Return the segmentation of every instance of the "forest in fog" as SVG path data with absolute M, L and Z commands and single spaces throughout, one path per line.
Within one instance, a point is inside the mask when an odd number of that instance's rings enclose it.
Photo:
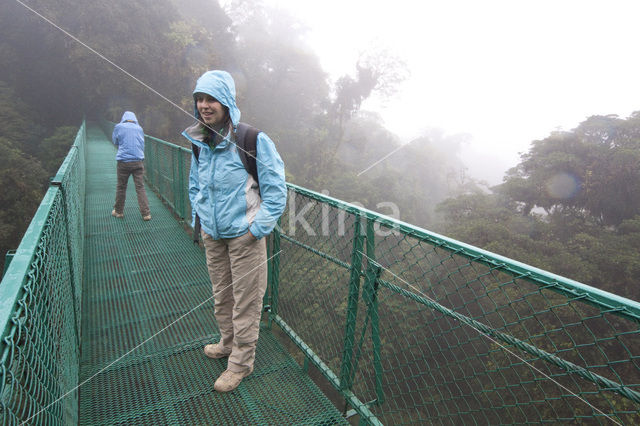
M 514 259 L 635 300 L 640 298 L 640 110 L 625 119 L 614 115 L 589 117 L 571 131 L 551 131 L 545 139 L 534 141 L 499 185 L 490 187 L 469 175 L 458 154 L 464 138 L 429 129 L 400 150 L 401 140 L 382 125 L 381 117 L 360 107 L 371 95 L 390 96 L 407 75 L 401 61 L 382 52 L 369 52 L 353 64 L 353 72 L 334 80 L 322 69 L 318 58 L 304 42 L 304 28 L 294 17 L 253 0 L 235 1 L 225 10 L 212 0 L 156 0 L 89 2 L 66 0 L 31 0 L 28 5 L 87 45 L 82 45 L 17 2 L 4 2 L 0 19 L 0 186 L 0 255 L 16 248 L 49 183 L 69 148 L 82 119 L 118 121 L 124 109 L 134 111 L 147 134 L 184 146 L 180 131 L 194 120 L 183 111 L 193 111 L 192 91 L 197 77 L 209 69 L 228 69 L 236 80 L 242 120 L 270 134 L 285 162 L 288 181 L 390 215 L 389 203 L 398 206 L 399 219 Z

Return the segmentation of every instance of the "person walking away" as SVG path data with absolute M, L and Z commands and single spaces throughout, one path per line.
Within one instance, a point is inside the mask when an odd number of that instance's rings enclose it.
M 129 176 L 133 174 L 133 178 L 140 212 L 142 216 L 143 220 L 147 221 L 151 219 L 149 204 L 144 187 L 144 167 L 143 163 L 144 157 L 144 133 L 142 128 L 138 123 L 137 119 L 134 113 L 130 111 L 125 111 L 121 120 L 114 128 L 112 136 L 112 142 L 119 148 L 116 155 L 117 165 L 117 180 L 115 204 L 111 215 L 117 218 L 123 218 L 123 213 Z
M 257 173 L 257 180 L 245 169 L 237 142 L 240 111 L 236 105 L 235 82 L 229 72 L 217 70 L 204 73 L 197 81 L 193 93 L 196 122 L 182 133 L 193 145 L 189 184 L 189 195 L 192 207 L 194 230 L 200 223 L 208 270 L 213 287 L 215 315 L 220 331 L 220 340 L 214 344 L 207 344 L 204 348 L 205 355 L 211 358 L 228 358 L 227 367 L 214 383 L 214 390 L 221 392 L 234 391 L 244 378 L 253 372 L 263 298 L 267 285 L 267 254 L 265 237 L 272 231 L 285 208 L 287 195 L 283 162 L 271 139 L 263 132 L 257 133 L 255 154 Z

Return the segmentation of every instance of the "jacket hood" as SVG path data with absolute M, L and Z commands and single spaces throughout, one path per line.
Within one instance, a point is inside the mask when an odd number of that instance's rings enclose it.
M 213 97 L 229 109 L 230 116 L 234 129 L 240 121 L 240 111 L 236 105 L 235 97 L 236 97 L 235 83 L 232 77 L 228 72 L 219 70 L 206 71 L 197 81 L 196 86 L 193 92 L 194 96 L 194 114 L 198 120 L 201 118 L 197 109 L 197 105 L 195 101 L 195 93 L 204 93 Z
M 122 117 L 121 122 L 121 123 L 127 121 L 131 121 L 137 124 L 138 124 L 137 118 L 136 117 L 134 113 L 130 111 L 125 111 Z

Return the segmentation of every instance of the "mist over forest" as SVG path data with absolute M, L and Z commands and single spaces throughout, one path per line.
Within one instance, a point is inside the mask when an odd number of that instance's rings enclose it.
M 286 165 L 287 181 L 387 214 L 394 214 L 391 204 L 398 207 L 399 219 L 634 300 L 639 300 L 640 256 L 640 110 L 624 120 L 614 115 L 590 117 L 572 131 L 554 131 L 542 140 L 532 141 L 530 150 L 505 174 L 500 184 L 491 186 L 471 176 L 460 155 L 466 137 L 432 129 L 402 147 L 399 138 L 383 126 L 382 116 L 360 109 L 364 101 L 375 94 L 389 97 L 408 74 L 401 61 L 381 52 L 369 52 L 353 64 L 353 72 L 333 81 L 321 67 L 317 55 L 304 43 L 304 28 L 294 17 L 253 0 L 233 1 L 226 10 L 211 0 L 155 0 L 96 2 L 61 0 L 32 0 L 27 5 L 61 28 L 57 28 L 17 2 L 4 2 L 0 19 L 0 177 L 3 190 L 0 195 L 0 254 L 16 248 L 49 183 L 69 148 L 82 119 L 118 121 L 124 110 L 134 111 L 147 134 L 186 146 L 179 133 L 192 122 L 192 92 L 196 78 L 208 69 L 228 69 L 236 80 L 241 119 L 266 132 L 275 142 Z M 82 44 L 65 35 L 61 29 L 75 36 Z

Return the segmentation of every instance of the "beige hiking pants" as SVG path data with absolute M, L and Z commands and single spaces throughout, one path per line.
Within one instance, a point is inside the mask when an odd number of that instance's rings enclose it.
M 258 338 L 263 298 L 267 285 L 267 266 L 266 237 L 258 240 L 248 232 L 240 237 L 216 240 L 202 231 L 202 237 L 205 248 L 208 270 L 213 286 L 215 317 L 220 330 L 222 347 L 230 352 L 227 369 L 241 374 L 252 368 L 255 358 L 255 351 Z

